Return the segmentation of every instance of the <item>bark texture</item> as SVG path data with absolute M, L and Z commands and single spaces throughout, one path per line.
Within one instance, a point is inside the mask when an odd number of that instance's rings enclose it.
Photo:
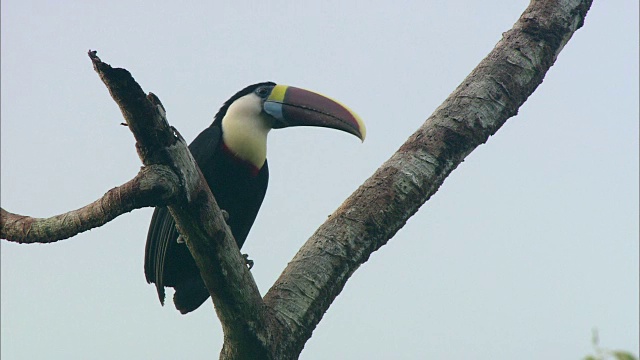
M 233 344 L 225 350 L 234 358 L 259 359 L 272 352 L 267 330 L 275 327 L 269 325 L 268 312 L 263 311 L 264 303 L 253 278 L 245 265 L 235 241 L 211 192 L 186 143 L 177 131 L 168 124 L 163 106 L 155 94 L 146 95 L 128 71 L 110 66 L 99 59 L 94 52 L 89 52 L 94 68 L 119 106 L 128 125 L 137 141 L 136 146 L 139 156 L 145 165 L 163 164 L 171 168 L 180 181 L 182 191 L 174 197 L 168 208 L 175 219 L 177 227 L 194 258 L 209 291 L 225 334 L 225 343 Z
M 324 314 L 354 272 L 375 251 L 387 243 L 406 222 L 438 189 L 446 177 L 478 146 L 486 142 L 518 109 L 535 90 L 573 33 L 582 26 L 592 0 L 533 0 L 511 30 L 503 34 L 501 41 L 398 151 L 344 202 L 302 247 L 263 299 L 242 258 L 212 194 L 180 135 L 167 123 L 163 106 L 154 94 L 145 94 L 127 70 L 114 68 L 102 62 L 93 51 L 89 53 L 95 69 L 120 107 L 127 124 L 136 138 L 138 154 L 146 166 L 136 179 L 107 193 L 103 198 L 79 210 L 48 219 L 23 217 L 1 210 L 2 237 L 11 241 L 26 242 L 53 242 L 103 224 L 120 214 L 142 206 L 168 205 L 181 234 L 185 239 L 210 293 L 225 334 L 220 359 L 296 359 Z M 164 180 L 156 179 L 150 184 L 139 180 L 146 169 L 160 169 L 169 173 Z
M 10 213 L 4 209 L 0 209 L 0 234 L 2 238 L 12 242 L 23 243 L 50 243 L 69 238 L 80 233 L 105 224 L 118 216 L 139 208 L 166 204 L 177 193 L 180 186 L 178 179 L 171 170 L 164 166 L 155 166 L 143 167 L 137 176 L 128 182 L 107 192 L 103 197 L 88 205 L 76 210 L 48 218 L 36 218 Z
M 592 1 L 533 0 L 514 26 L 446 100 L 400 148 L 397 152 L 343 203 L 303 246 L 265 296 L 265 303 L 286 326 L 288 336 L 282 338 L 278 352 L 281 359 L 292 359 L 298 356 L 315 327 L 355 270 L 368 259 L 372 252 L 383 246 L 438 189 L 448 175 L 478 146 L 484 143 L 511 117 L 517 114 L 517 110 L 536 89 L 564 46 L 576 30 L 581 27 Z

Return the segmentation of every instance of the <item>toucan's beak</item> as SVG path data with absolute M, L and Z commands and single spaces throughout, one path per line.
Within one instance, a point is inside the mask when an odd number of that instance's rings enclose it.
M 364 141 L 366 134 L 365 125 L 359 116 L 345 106 L 336 101 L 319 94 L 307 90 L 285 85 L 276 85 L 263 105 L 264 111 L 277 120 L 272 128 L 281 128 L 295 126 L 312 126 L 332 128 L 344 131 L 352 134 Z

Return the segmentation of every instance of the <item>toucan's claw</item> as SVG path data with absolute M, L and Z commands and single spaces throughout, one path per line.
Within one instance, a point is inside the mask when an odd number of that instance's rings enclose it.
M 248 254 L 242 254 L 243 259 L 245 264 L 248 268 L 250 270 L 251 270 L 254 264 L 254 261 L 250 259 L 249 260 Z
M 222 209 L 221 208 L 221 212 L 223 216 L 224 221 L 228 223 L 229 218 L 229 214 L 226 210 Z

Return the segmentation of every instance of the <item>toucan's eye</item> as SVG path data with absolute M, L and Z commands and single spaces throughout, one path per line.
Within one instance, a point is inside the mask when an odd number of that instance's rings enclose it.
M 256 95 L 257 95 L 262 98 L 267 98 L 270 92 L 270 89 L 267 87 L 258 87 L 255 91 Z

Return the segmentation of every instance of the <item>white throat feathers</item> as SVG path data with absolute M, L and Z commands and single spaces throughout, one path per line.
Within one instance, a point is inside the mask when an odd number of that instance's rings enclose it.
M 266 146 L 268 133 L 271 129 L 271 120 L 262 110 L 262 99 L 253 93 L 242 97 L 233 102 L 229 107 L 222 121 L 222 125 L 223 141 L 228 149 L 241 159 L 250 163 L 260 170 L 266 161 Z

